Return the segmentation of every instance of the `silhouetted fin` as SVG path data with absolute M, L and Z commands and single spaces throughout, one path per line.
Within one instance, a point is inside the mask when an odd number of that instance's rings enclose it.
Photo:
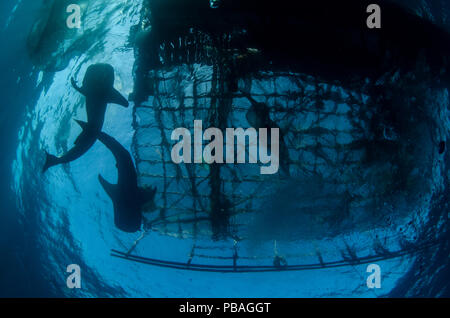
M 58 157 L 52 155 L 46 152 L 46 161 L 43 168 L 43 173 L 45 172 L 51 167 L 57 164 L 58 162 Z
M 112 88 L 108 97 L 107 98 L 107 102 L 117 104 L 122 106 L 127 107 L 129 106 L 129 102 L 127 100 L 120 92 L 113 88 Z
M 82 140 L 86 138 L 86 134 L 83 134 L 83 133 L 79 135 L 74 142 L 75 145 L 79 145 L 78 144 L 83 141 Z M 83 130 L 86 130 L 88 124 L 86 122 L 80 121 L 75 119 L 75 120 L 80 126 Z
M 74 118 L 75 122 L 77 122 L 80 126 L 84 131 L 87 127 L 87 123 L 86 122 L 75 119 Z
M 98 175 L 98 177 L 99 181 L 106 192 L 109 195 L 113 202 L 117 195 L 117 185 L 114 185 L 105 180 L 101 175 Z
M 79 87 L 76 82 L 74 78 L 72 76 L 71 81 L 71 83 L 74 89 L 75 89 L 80 93 L 85 96 L 86 96 L 86 92 L 82 89 L 84 88 Z

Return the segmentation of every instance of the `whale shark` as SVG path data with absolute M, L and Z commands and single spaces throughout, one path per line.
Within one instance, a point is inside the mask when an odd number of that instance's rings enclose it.
M 78 87 L 74 79 L 71 79 L 71 83 L 74 88 L 86 98 L 86 108 L 88 121 L 85 128 L 75 141 L 75 146 L 62 157 L 57 157 L 47 153 L 46 161 L 43 168 L 43 172 L 56 165 L 70 162 L 76 160 L 89 150 L 96 140 L 103 126 L 106 109 L 108 103 L 112 103 L 127 107 L 130 103 L 113 87 L 114 81 L 114 70 L 112 66 L 108 64 L 94 64 L 89 66 L 84 77 L 82 87 Z
M 116 227 L 124 232 L 133 233 L 140 230 L 142 222 L 142 210 L 154 210 L 154 199 L 156 192 L 156 188 L 142 188 L 138 187 L 136 169 L 130 154 L 117 140 L 101 131 L 97 139 L 101 142 L 111 151 L 115 158 L 118 171 L 118 180 L 117 184 L 112 184 L 107 181 L 99 174 L 98 179 L 102 186 L 113 202 L 114 208 L 114 222 Z M 88 124 L 77 119 L 76 121 L 83 129 L 87 128 Z

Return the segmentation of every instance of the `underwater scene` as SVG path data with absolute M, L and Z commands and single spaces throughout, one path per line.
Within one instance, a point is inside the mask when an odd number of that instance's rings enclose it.
M 450 297 L 450 151 L 450 2 L 443 0 L 317 0 L 313 1 L 263 0 L 3 0 L 0 6 L 1 53 L 1 126 L 0 297 L 59 297 L 82 298 L 111 297 L 160 298 L 321 298 Z

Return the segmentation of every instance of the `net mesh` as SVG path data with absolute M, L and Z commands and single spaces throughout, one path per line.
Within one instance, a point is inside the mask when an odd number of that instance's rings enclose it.
M 388 215 L 407 206 L 407 198 L 428 187 L 433 157 L 424 157 L 411 148 L 411 138 L 418 138 L 413 142 L 425 145 L 429 143 L 433 133 L 427 123 L 418 119 L 424 114 L 420 104 L 425 102 L 427 94 L 401 97 L 415 82 L 400 81 L 395 74 L 387 74 L 383 84 L 383 94 L 373 95 L 374 83 L 362 82 L 353 87 L 323 82 L 301 73 L 260 71 L 240 79 L 237 90 L 231 90 L 227 75 L 230 71 L 230 63 L 221 63 L 220 52 L 216 52 L 210 63 L 174 64 L 174 55 L 162 47 L 162 54 L 170 58 L 163 67 L 149 72 L 152 96 L 135 107 L 134 124 L 136 131 L 133 143 L 140 185 L 158 187 L 157 205 L 158 215 L 147 213 L 147 227 L 168 234 L 180 237 L 211 237 L 215 240 L 232 238 L 239 241 L 255 235 L 259 231 L 267 232 L 267 226 L 276 228 L 266 239 L 281 239 L 277 229 L 289 224 L 288 230 L 301 232 L 300 236 L 293 235 L 292 239 L 350 231 L 358 224 L 358 229 L 389 221 Z M 269 110 L 268 118 L 263 118 L 265 112 L 255 113 L 258 120 L 272 123 L 280 128 L 280 171 L 274 175 L 261 175 L 260 164 L 176 164 L 171 161 L 171 150 L 176 141 L 171 140 L 172 131 L 181 126 L 193 131 L 194 120 L 203 120 L 203 128 L 251 127 L 248 114 L 259 107 Z M 423 129 L 422 136 L 415 136 L 415 129 Z M 386 98 L 390 99 L 389 109 L 386 109 Z M 409 111 L 407 116 L 402 115 L 401 111 Z
M 434 201 L 443 199 L 437 195 L 443 183 L 442 174 L 445 169 L 435 148 L 447 133 L 445 127 L 448 96 L 445 88 L 436 87 L 425 62 L 418 60 L 416 69 L 406 74 L 393 69 L 379 78 L 365 79 L 352 79 L 350 74 L 341 74 L 341 79 L 331 81 L 308 75 L 292 65 L 281 68 L 270 63 L 261 51 L 248 46 L 246 29 L 232 26 L 220 32 L 202 27 L 180 17 L 176 20 L 181 28 L 171 28 L 173 10 L 164 11 L 163 7 L 157 7 L 158 16 L 152 16 L 151 10 L 144 10 L 138 29 L 150 32 L 148 43 L 139 45 L 135 73 L 135 93 L 133 153 L 136 161 L 140 186 L 157 186 L 156 211 L 145 211 L 145 232 L 126 253 L 118 253 L 118 257 L 128 257 L 151 230 L 158 232 L 177 242 L 178 248 L 186 250 L 185 256 L 173 255 L 175 268 L 189 269 L 192 264 L 233 265 L 276 265 L 277 256 L 282 255 L 287 264 L 298 264 L 299 269 L 351 264 L 409 255 L 434 245 L 436 237 L 421 230 Z M 226 128 L 268 126 L 280 128 L 280 169 L 276 175 L 261 175 L 260 164 L 174 164 L 170 153 L 176 141 L 170 140 L 173 130 L 182 126 L 193 132 L 194 120 L 202 120 L 204 129 L 211 127 Z M 164 258 L 144 243 L 137 254 Z M 133 260 L 164 266 L 169 263 L 137 258 Z

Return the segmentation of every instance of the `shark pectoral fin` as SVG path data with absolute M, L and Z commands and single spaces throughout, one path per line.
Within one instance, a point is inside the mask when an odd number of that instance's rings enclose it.
M 116 104 L 126 107 L 130 106 L 129 105 L 129 103 L 127 99 L 119 92 L 116 89 L 112 88 L 107 100 L 108 103 L 112 103 Z
M 76 90 L 83 95 L 86 96 L 86 94 L 83 89 L 78 86 L 74 78 L 72 76 L 71 81 L 71 83 L 74 89 Z
M 104 189 L 107 194 L 108 194 L 110 198 L 114 200 L 114 197 L 116 197 L 117 191 L 117 186 L 112 184 L 107 181 L 100 175 L 98 175 L 98 178 L 100 183 Z

